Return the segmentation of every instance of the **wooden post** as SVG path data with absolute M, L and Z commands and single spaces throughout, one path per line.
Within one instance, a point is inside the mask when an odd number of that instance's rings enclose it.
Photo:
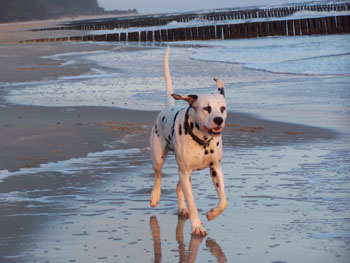
M 308 26 L 309 34 L 312 35 L 319 33 L 317 31 L 317 24 L 316 24 L 317 22 L 315 18 L 313 19 L 308 19 Z
M 142 42 L 145 42 L 146 40 L 146 31 L 142 31 L 141 34 L 140 38 Z
M 223 25 L 224 39 L 229 39 L 230 37 L 230 33 L 229 26 L 227 25 Z
M 129 32 L 128 35 L 128 40 L 126 41 L 130 41 L 137 42 L 139 41 L 139 32 Z
M 174 30 L 174 41 L 181 41 L 182 40 L 181 37 L 181 28 L 177 28 L 175 29 Z
M 161 42 L 161 34 L 159 30 L 155 31 L 154 32 L 154 37 L 156 42 Z
M 167 34 L 167 30 L 163 29 L 162 31 L 161 29 L 161 41 L 163 42 L 167 42 L 168 41 Z
M 205 40 L 205 36 L 204 27 L 199 27 L 197 28 L 198 32 L 198 39 L 201 40 Z
M 300 24 L 300 20 L 298 19 L 299 20 L 294 20 L 294 24 L 295 34 L 296 36 L 301 35 Z
M 147 31 L 147 41 L 153 42 L 153 31 Z
M 292 20 L 288 20 L 287 24 L 288 26 L 288 36 L 294 36 L 294 21 Z
M 285 21 L 280 21 L 280 27 L 281 33 L 283 36 L 287 36 L 287 22 Z
M 344 17 L 342 16 L 338 16 L 336 17 L 337 27 L 337 32 L 340 33 L 345 33 L 344 22 Z
M 223 39 L 223 33 L 222 35 L 223 26 L 221 25 L 216 25 L 216 39 L 221 39 L 219 40 Z
M 125 33 L 121 33 L 120 36 L 120 41 L 126 41 L 126 33 L 124 32 Z
M 327 26 L 327 34 L 333 34 L 337 33 L 336 28 L 335 21 L 335 17 L 328 17 L 326 18 Z
M 350 16 L 344 16 L 344 33 L 350 33 Z M 349 11 L 350 6 L 349 4 L 348 9 Z
M 319 18 L 319 26 L 320 34 L 327 34 L 327 22 L 325 18 Z
M 170 42 L 174 41 L 174 29 L 168 29 L 167 32 L 168 37 L 168 41 Z
M 307 35 L 309 34 L 308 30 L 308 26 L 307 21 L 308 23 L 307 19 L 301 19 L 300 21 L 301 25 L 301 29 L 302 35 Z
M 186 28 L 186 40 L 192 40 L 192 33 L 191 28 Z
M 209 40 L 211 38 L 210 33 L 210 26 L 204 26 L 203 28 L 204 36 L 204 40 Z

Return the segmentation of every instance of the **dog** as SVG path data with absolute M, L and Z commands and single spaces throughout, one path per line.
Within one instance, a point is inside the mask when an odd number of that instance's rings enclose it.
M 164 70 L 166 82 L 166 91 L 167 97 L 166 108 L 160 112 L 156 119 L 151 132 L 150 143 L 152 163 L 155 174 L 154 185 L 151 193 L 150 202 L 151 207 L 156 207 L 160 199 L 161 189 L 162 167 L 169 151 L 175 151 L 176 160 L 179 170 L 179 175 L 180 179 L 177 185 L 176 189 L 178 201 L 178 211 L 179 215 L 190 218 L 191 223 L 192 235 L 204 237 L 207 233 L 199 217 L 192 191 L 191 176 L 193 171 L 210 168 L 210 174 L 218 195 L 219 201 L 217 206 L 206 213 L 207 220 L 212 220 L 221 214 L 227 208 L 227 201 L 224 186 L 224 179 L 221 164 L 223 155 L 222 146 L 222 133 L 227 115 L 224 87 L 224 85 L 219 79 L 215 78 L 218 90 L 218 94 L 196 95 L 189 95 L 183 96 L 173 93 L 173 91 L 168 60 L 170 47 L 167 48 L 164 60 Z M 175 100 L 184 100 L 188 102 L 188 108 L 180 107 L 175 105 Z

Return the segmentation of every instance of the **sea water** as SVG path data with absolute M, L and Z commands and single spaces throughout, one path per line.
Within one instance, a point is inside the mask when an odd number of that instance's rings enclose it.
M 348 128 L 350 101 L 350 35 L 343 35 L 283 37 L 271 37 L 251 39 L 206 41 L 193 41 L 179 42 L 172 44 L 183 48 L 172 48 L 170 56 L 170 68 L 173 78 L 174 92 L 184 94 L 194 94 L 209 93 L 214 90 L 215 84 L 211 79 L 218 76 L 225 83 L 229 110 L 236 110 L 259 114 L 263 117 L 309 124 L 326 127 L 339 126 L 343 131 Z M 120 45 L 111 51 L 58 54 L 51 58 L 61 61 L 63 68 L 66 64 L 85 63 L 92 65 L 92 71 L 85 75 L 35 82 L 8 84 L 4 83 L 0 84 L 9 88 L 6 99 L 13 103 L 48 106 L 114 106 L 145 110 L 159 110 L 164 107 L 165 99 L 163 69 L 163 59 L 166 43 L 165 46 L 151 48 L 136 52 L 120 51 Z M 198 63 L 203 60 L 208 63 Z

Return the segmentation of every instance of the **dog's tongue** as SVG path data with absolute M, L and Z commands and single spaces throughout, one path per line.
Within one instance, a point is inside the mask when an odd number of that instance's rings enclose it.
M 205 126 L 203 124 L 202 129 L 204 130 L 208 133 L 209 133 L 209 129 Z

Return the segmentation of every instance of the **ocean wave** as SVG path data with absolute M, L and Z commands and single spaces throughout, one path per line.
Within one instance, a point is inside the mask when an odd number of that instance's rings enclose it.
M 276 73 L 284 73 L 306 75 L 346 75 L 350 74 L 350 43 L 350 35 L 328 35 L 326 36 L 310 36 L 288 37 L 273 37 L 249 39 L 210 41 L 197 41 L 197 45 L 206 45 L 202 48 L 196 49 L 190 58 L 200 60 L 243 64 L 245 68 L 260 70 Z
M 139 154 L 143 154 L 141 149 L 135 148 L 126 149 L 108 150 L 107 151 L 90 153 L 85 157 L 78 158 L 74 158 L 67 160 L 42 164 L 38 167 L 32 168 L 22 168 L 18 171 L 11 172 L 7 170 L 0 170 L 0 183 L 8 177 L 13 176 L 23 176 L 33 174 L 38 174 L 47 172 L 52 173 L 57 172 L 61 174 L 69 175 L 73 175 L 80 171 L 88 171 L 92 166 L 97 165 L 102 168 L 105 167 L 109 167 L 111 164 L 111 157 L 113 157 L 113 164 L 116 167 L 121 165 L 126 166 L 131 165 L 130 157 Z

